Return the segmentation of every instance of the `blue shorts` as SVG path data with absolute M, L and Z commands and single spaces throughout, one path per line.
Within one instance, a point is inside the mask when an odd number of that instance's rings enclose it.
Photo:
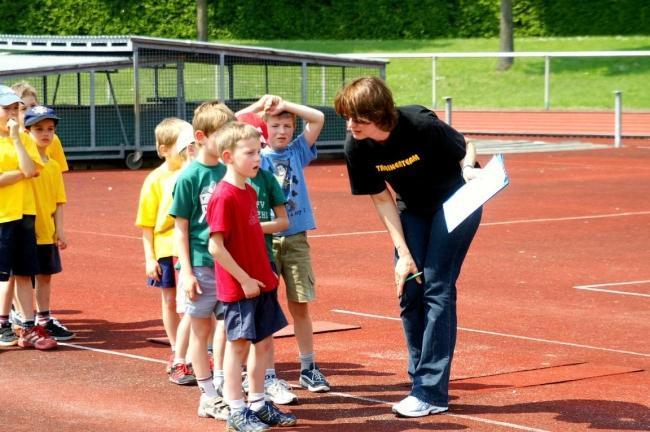
M 34 225 L 35 221 L 35 216 L 31 215 L 24 215 L 22 219 L 3 223 L 0 223 L 0 281 L 7 281 L 12 274 L 22 276 L 35 276 L 38 272 L 38 263 L 36 247 L 36 241 Z
M 60 258 L 59 249 L 55 244 L 47 244 L 43 245 L 37 245 L 38 265 L 38 275 L 50 275 L 62 272 L 62 267 Z
M 193 273 L 197 280 L 202 293 L 197 295 L 199 296 L 193 300 L 186 297 L 185 312 L 192 317 L 201 318 L 208 318 L 213 314 L 218 319 L 223 319 L 223 304 L 217 299 L 216 290 L 216 285 L 214 271 L 214 267 L 204 266 L 192 267 Z M 184 289 L 180 285 L 177 289 Z
M 224 323 L 226 332 L 227 340 L 232 341 L 242 339 L 249 340 L 254 343 L 260 342 L 283 328 L 288 324 L 285 316 L 278 301 L 277 289 L 272 291 L 263 293 L 257 297 L 249 299 L 245 299 L 235 302 L 224 302 Z
M 174 265 L 172 257 L 164 257 L 157 260 L 161 270 L 160 279 L 161 280 L 157 281 L 148 277 L 147 280 L 147 284 L 150 286 L 160 288 L 176 288 L 176 281 Z

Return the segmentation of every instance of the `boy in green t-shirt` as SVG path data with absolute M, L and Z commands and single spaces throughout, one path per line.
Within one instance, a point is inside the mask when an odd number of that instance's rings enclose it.
M 225 346 L 225 333 L 223 329 L 223 314 L 222 305 L 217 301 L 213 259 L 208 250 L 209 230 L 206 220 L 207 205 L 218 183 L 224 176 L 226 169 L 220 162 L 215 139 L 220 128 L 228 122 L 235 120 L 234 114 L 227 106 L 217 101 L 203 103 L 195 110 L 192 124 L 195 135 L 195 141 L 198 151 L 196 158 L 179 174 L 174 187 L 172 204 L 169 214 L 175 218 L 175 242 L 180 266 L 178 288 L 185 291 L 187 298 L 185 311 L 190 317 L 192 332 L 195 337 L 190 345 L 189 354 L 201 394 L 198 415 L 202 417 L 211 417 L 224 420 L 228 417 L 228 408 L 218 390 L 223 380 L 223 353 Z M 218 319 L 215 333 L 214 356 L 214 381 L 210 369 L 210 362 L 207 350 L 214 316 Z

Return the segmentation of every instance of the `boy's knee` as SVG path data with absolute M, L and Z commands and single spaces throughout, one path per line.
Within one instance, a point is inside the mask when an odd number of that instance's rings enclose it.
M 291 301 L 289 301 L 288 304 L 290 312 L 293 318 L 297 319 L 301 318 L 304 319 L 309 317 L 309 304 L 305 302 L 306 303 L 302 303 Z

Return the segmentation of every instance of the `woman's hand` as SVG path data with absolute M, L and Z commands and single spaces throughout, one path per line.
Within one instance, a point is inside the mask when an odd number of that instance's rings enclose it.
M 397 297 L 400 298 L 402 295 L 405 282 L 409 275 L 418 273 L 418 269 L 411 255 L 404 255 L 399 258 L 395 266 L 395 280 L 397 293 Z M 419 276 L 415 278 L 418 283 L 421 283 L 421 277 Z
M 468 182 L 478 177 L 480 174 L 482 170 L 481 168 L 476 168 L 469 166 L 464 166 L 462 170 L 462 174 L 465 181 Z

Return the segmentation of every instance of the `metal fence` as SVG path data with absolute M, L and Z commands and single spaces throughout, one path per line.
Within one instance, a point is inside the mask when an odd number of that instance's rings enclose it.
M 69 159 L 125 158 L 128 166 L 136 169 L 141 163 L 142 152 L 155 151 L 154 128 L 163 118 L 174 116 L 191 121 L 194 109 L 204 100 L 221 99 L 234 111 L 244 108 L 266 94 L 275 94 L 291 101 L 311 106 L 324 112 L 326 119 L 325 126 L 316 144 L 321 154 L 340 153 L 345 135 L 345 125 L 332 108 L 336 92 L 347 81 L 363 75 L 385 75 L 385 61 L 348 59 L 329 55 L 151 38 L 129 37 L 117 48 L 96 45 L 98 38 L 59 38 L 61 46 L 52 46 L 53 38 L 46 38 L 48 47 L 41 43 L 32 47 L 28 44 L 40 39 L 27 39 L 28 43 L 18 46 L 24 51 L 7 56 L 0 55 L 0 81 L 7 85 L 25 79 L 37 89 L 41 103 L 54 107 L 61 119 L 57 130 Z M 65 48 L 67 55 L 78 56 L 80 64 L 63 66 L 61 57 L 56 57 L 43 63 L 41 56 Z M 20 68 L 6 67 L 5 58 L 20 64 Z M 3 45 L 0 35 L 0 51 L 11 48 Z M 107 59 L 106 54 L 119 56 Z

